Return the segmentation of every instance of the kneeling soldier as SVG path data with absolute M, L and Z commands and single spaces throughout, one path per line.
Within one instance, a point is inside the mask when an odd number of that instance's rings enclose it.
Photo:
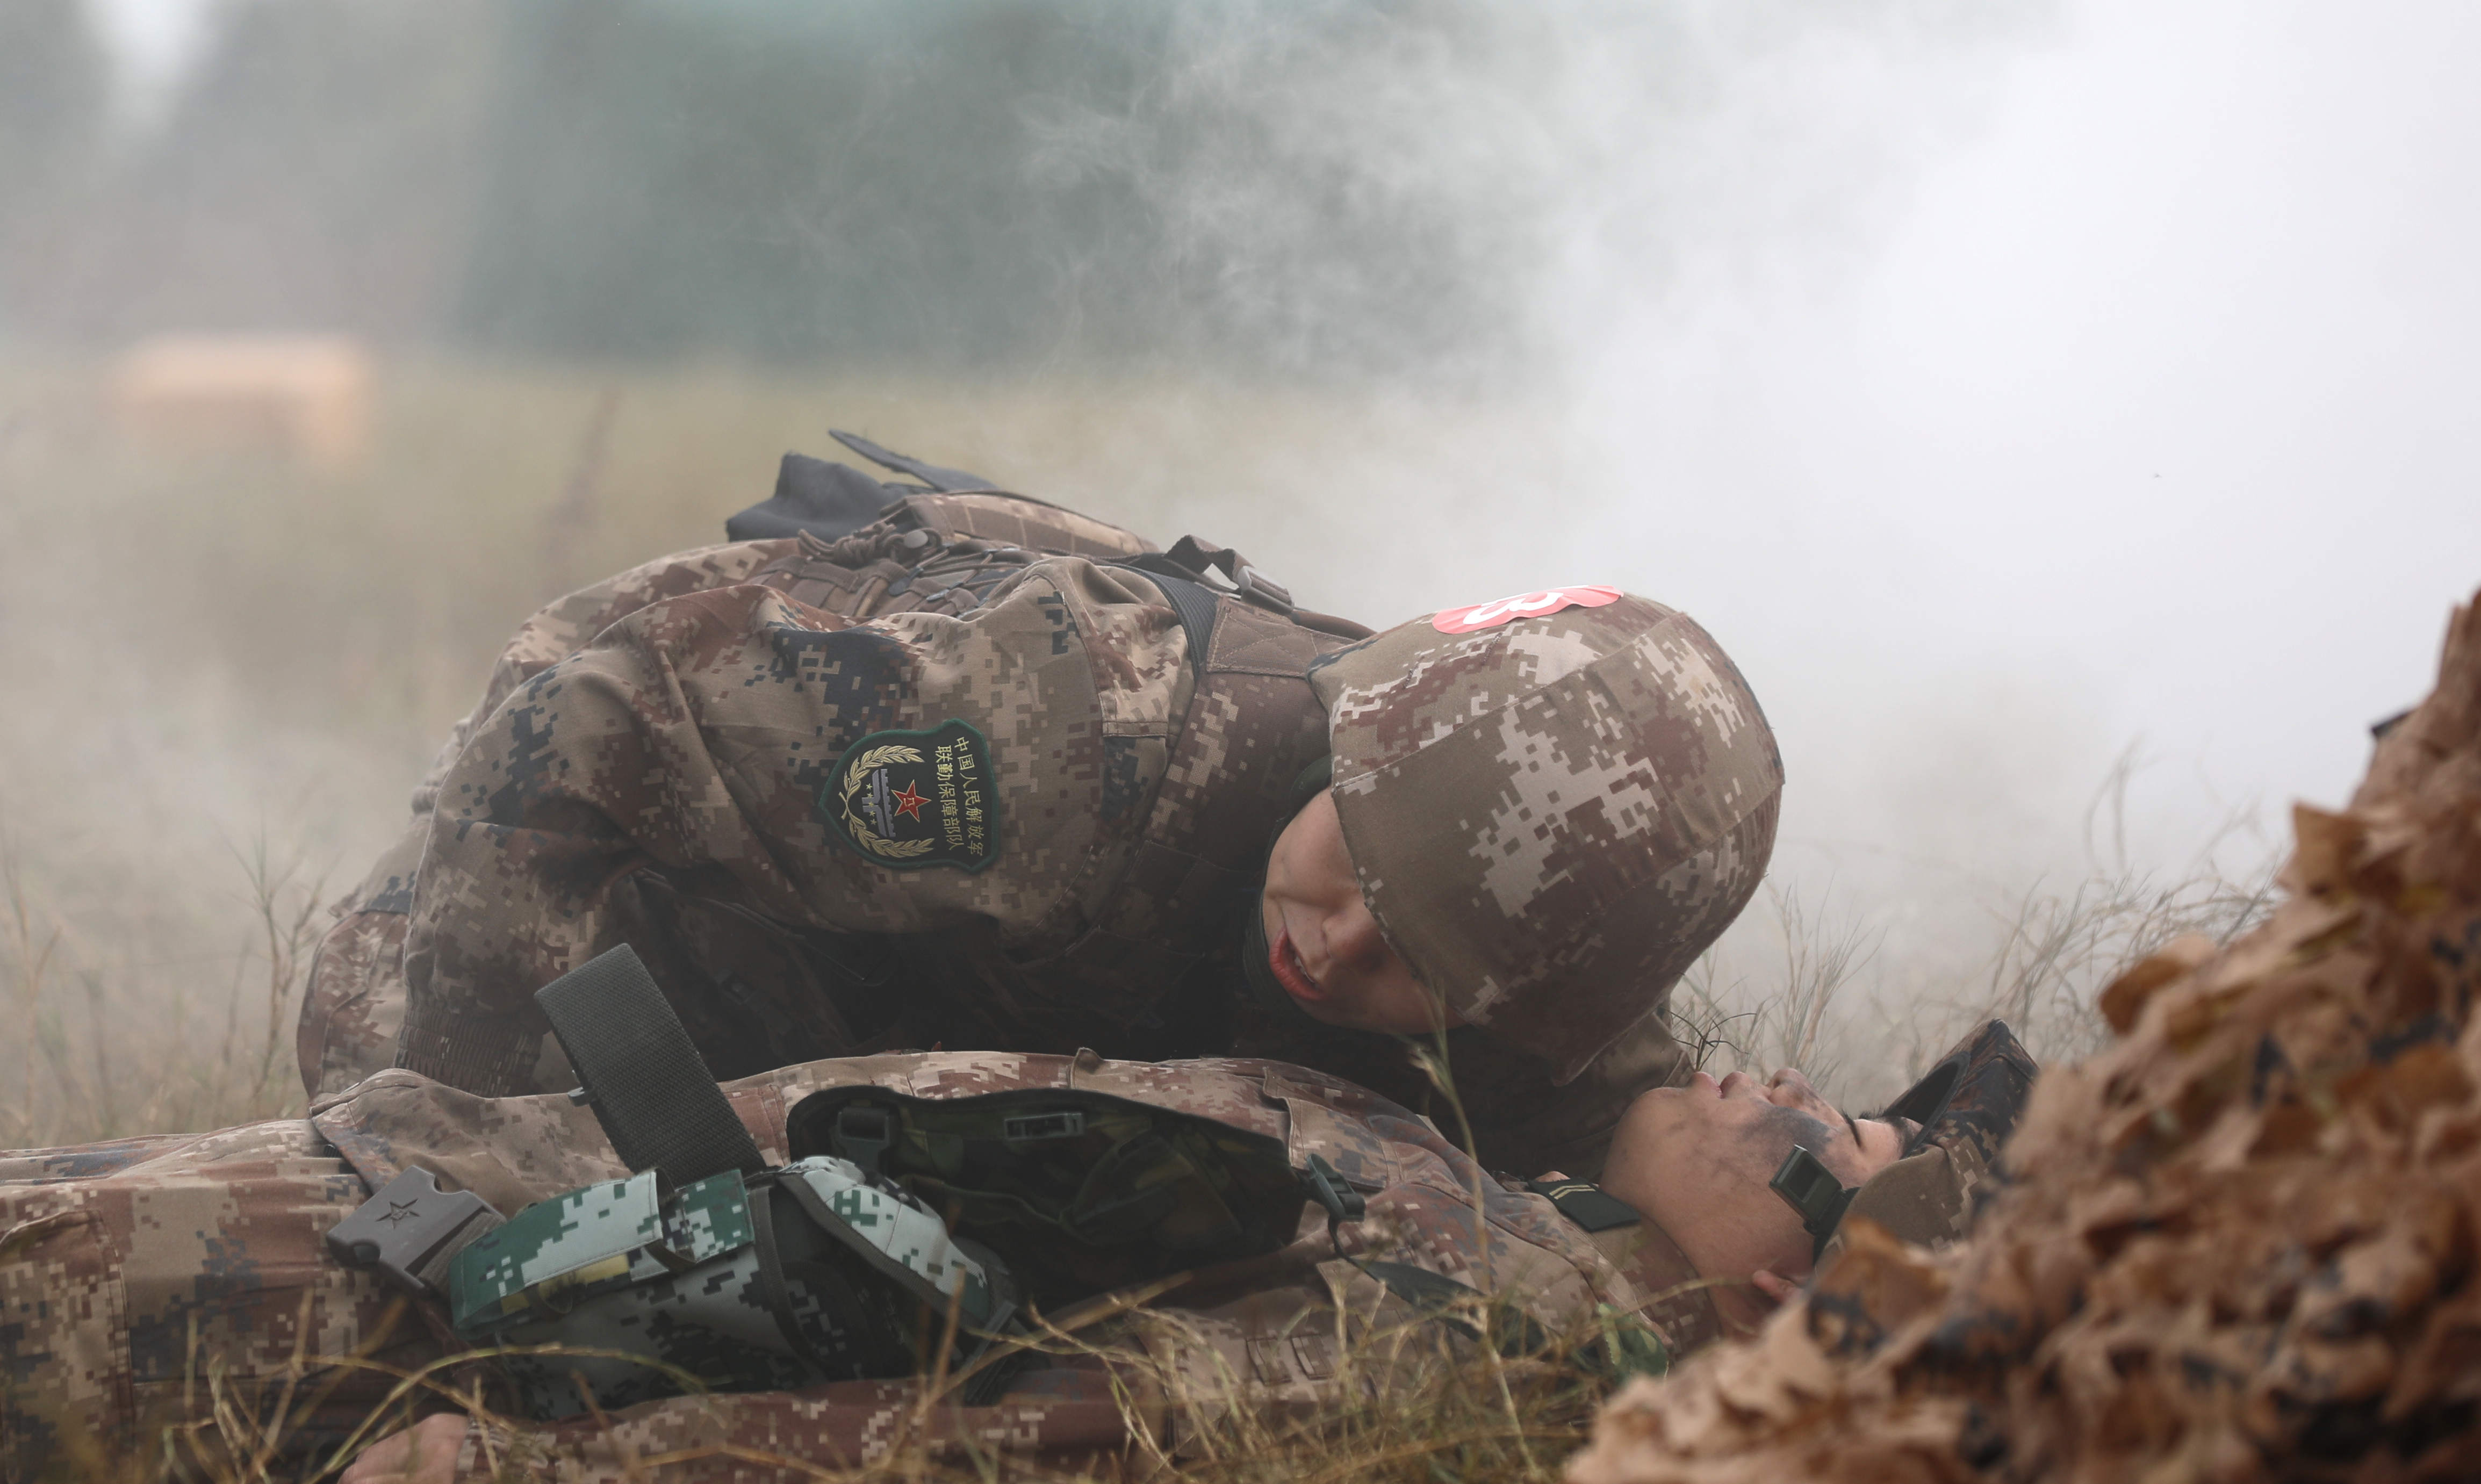
M 1189 540 L 1158 554 L 1124 533 L 1014 495 L 949 489 L 903 494 L 881 519 L 830 544 L 809 535 L 692 554 L 564 604 L 531 628 L 439 781 L 417 860 L 393 863 L 394 887 L 323 955 L 313 1018 L 364 1023 L 338 980 L 383 978 L 398 932 L 406 998 L 398 1064 L 486 1095 L 566 1086 L 528 996 L 617 942 L 641 951 L 720 1075 L 900 1045 L 1161 1056 L 1247 1054 L 1312 1065 L 1473 1130 L 1491 1164 L 1594 1175 L 1620 1112 L 1638 1092 L 1686 1075 L 1662 1015 L 1672 982 L 1741 910 L 1763 873 L 1775 836 L 1781 766 L 1759 704 L 1721 649 L 1683 613 L 1606 586 L 1571 586 L 1429 614 L 1380 634 L 1305 612 L 1232 553 Z M 1443 1035 L 1458 1106 L 1438 1098 L 1397 1037 Z M 325 1032 L 305 1035 L 305 1069 L 333 1090 L 365 1068 L 329 1068 Z

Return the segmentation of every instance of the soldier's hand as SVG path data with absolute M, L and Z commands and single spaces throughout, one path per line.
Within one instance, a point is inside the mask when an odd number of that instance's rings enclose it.
M 1800 1292 L 1800 1282 L 1773 1271 L 1761 1269 L 1750 1275 L 1753 1286 L 1777 1304 L 1789 1302 Z
M 339 1484 L 452 1484 L 469 1423 L 464 1414 L 445 1413 L 427 1418 L 410 1427 L 381 1439 L 363 1449 L 340 1478 Z

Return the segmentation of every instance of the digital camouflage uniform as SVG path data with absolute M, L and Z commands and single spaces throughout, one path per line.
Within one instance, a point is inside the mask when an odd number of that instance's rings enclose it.
M 210 1133 L 13 1156 L 0 1168 L 0 1348 L 12 1384 L 5 1419 L 8 1477 L 24 1477 L 90 1437 L 154 1447 L 146 1424 L 199 1415 L 211 1394 L 290 1398 L 289 1450 L 330 1448 L 384 1394 L 388 1373 L 321 1364 L 356 1353 L 401 1370 L 441 1358 L 454 1346 L 433 1313 L 411 1312 L 369 1272 L 339 1267 L 324 1248 L 323 1234 L 408 1166 L 418 1165 L 512 1213 L 535 1201 L 626 1174 L 589 1111 L 556 1094 L 487 1100 L 399 1069 L 315 1103 L 311 1117 Z M 965 1053 L 894 1054 L 805 1064 L 725 1084 L 732 1106 L 770 1163 L 787 1159 L 789 1114 L 812 1091 L 864 1084 L 929 1100 L 1028 1088 L 1074 1088 L 1204 1116 L 1279 1140 L 1295 1167 L 1323 1157 L 1368 1200 L 1368 1216 L 1339 1229 L 1345 1250 L 1420 1268 L 1517 1301 L 1546 1330 L 1570 1334 L 1606 1305 L 1649 1323 L 1677 1353 L 1711 1338 L 1715 1321 L 1702 1292 L 1674 1291 L 1691 1274 L 1667 1237 L 1648 1224 L 1588 1234 L 1542 1197 L 1488 1178 L 1424 1121 L 1388 1101 L 1308 1069 L 1240 1058 L 1163 1065 L 1110 1062 L 1087 1051 L 1072 1056 Z M 1311 1205 L 1292 1240 L 1270 1255 L 1209 1270 L 1088 1335 L 1101 1354 L 1050 1360 L 1016 1375 L 992 1406 L 931 1408 L 927 1425 L 990 1449 L 1099 1459 L 1126 1456 L 1140 1434 L 1178 1452 L 1225 1407 L 1312 1408 L 1340 1394 L 1342 1343 L 1397 1326 L 1431 1347 L 1463 1342 L 1333 1254 L 1324 1214 Z M 848 1381 L 790 1392 L 668 1399 L 561 1423 L 495 1425 L 469 1436 L 463 1469 L 479 1474 L 511 1459 L 557 1459 L 562 1477 L 619 1478 L 640 1459 L 703 1447 L 740 1450 L 740 1476 L 768 1476 L 751 1453 L 856 1464 L 889 1447 L 924 1411 L 917 1380 Z M 490 1375 L 475 1361 L 449 1375 L 460 1395 Z M 208 1429 L 196 1447 L 234 1442 Z
M 441 784 L 467 742 L 518 687 L 580 649 L 614 623 L 664 599 L 744 584 L 772 586 L 806 604 L 853 617 L 914 611 L 960 612 L 1037 554 L 1118 557 L 1152 551 L 1152 545 L 1110 526 L 1032 500 L 931 494 L 906 495 L 901 512 L 835 542 L 798 534 L 695 549 L 647 562 L 561 598 L 526 620 L 506 644 L 473 711 L 457 724 L 414 794 L 410 825 L 337 908 L 340 921 L 322 942 L 300 1026 L 299 1058 L 311 1096 L 341 1089 L 394 1062 L 405 1005 L 403 950 L 416 872 Z M 702 938 L 768 939 L 746 952 L 773 949 L 765 967 L 802 981 L 801 953 L 762 928 L 721 933 L 701 920 Z M 558 1080 L 558 1050 L 546 1036 L 543 1087 Z M 778 1002 L 817 998 L 768 983 Z M 778 1061 L 804 1059 L 800 1048 Z
M 1313 1064 L 1449 1119 L 1397 1040 L 1321 1026 L 1239 969 L 1268 842 L 1294 807 L 1300 772 L 1326 753 L 1332 690 L 1313 690 L 1311 667 L 1367 630 L 1180 579 L 1128 534 L 1017 496 L 914 493 L 852 536 L 741 543 L 664 560 L 556 604 L 522 630 L 417 801 L 415 828 L 380 866 L 321 951 L 301 1029 L 304 1080 L 332 1091 L 388 1059 L 483 1091 L 567 1086 L 526 995 L 615 941 L 638 948 L 718 1074 L 899 1046 L 1106 1052 L 1134 1058 L 1235 1052 Z M 1753 698 L 1702 630 L 1657 605 L 1624 600 L 1661 631 L 1646 647 L 1690 697 L 1652 758 L 1624 736 L 1590 756 L 1505 736 L 1512 782 L 1488 860 L 1427 870 L 1443 912 L 1499 924 L 1499 961 L 1547 923 L 1555 956 L 1611 967 L 1576 976 L 1580 1002 L 1449 1032 L 1449 1058 L 1463 1114 L 1492 1168 L 1597 1173 L 1610 1128 L 1631 1097 L 1686 1072 L 1661 1013 L 1678 964 L 1612 937 L 1702 948 L 1753 892 L 1771 842 L 1780 766 Z M 1593 794 L 1602 784 L 1684 822 L 1653 875 L 1595 869 Z M 1435 677 L 1534 642 L 1546 677 L 1594 646 L 1578 638 L 1587 613 L 1459 638 L 1426 661 Z M 930 771 L 941 741 L 992 772 L 986 839 L 925 842 L 942 801 Z M 1467 788 L 1491 752 L 1461 739 L 1432 774 Z M 1702 813 L 1663 794 L 1674 778 L 1720 783 Z M 1552 1024 L 1593 1044 L 1528 1045 L 1525 1025 Z M 1639 684 L 1617 718 L 1640 723 L 1652 689 Z M 1229 553 L 1188 542 L 1183 552 L 1248 573 Z

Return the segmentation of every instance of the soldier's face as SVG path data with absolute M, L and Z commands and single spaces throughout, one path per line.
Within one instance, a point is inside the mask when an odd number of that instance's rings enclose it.
M 1711 1280 L 1745 1280 L 1763 1272 L 1796 1282 L 1811 1272 L 1813 1241 L 1790 1208 L 1767 1187 L 1777 1168 L 1795 1143 L 1808 1148 L 1847 1186 L 1859 1185 L 1899 1157 L 1904 1135 L 1889 1123 L 1850 1118 L 1828 1104 L 1799 1072 L 1785 1068 L 1763 1082 L 1738 1072 L 1719 1080 L 1699 1072 L 1687 1086 L 1654 1089 L 1631 1106 L 1614 1134 L 1603 1187 L 1666 1230 L 1701 1274 Z M 1729 1316 L 1752 1323 L 1772 1305 L 1747 1289 L 1718 1289 L 1716 1305 Z
M 1417 977 L 1383 937 L 1363 898 L 1331 794 L 1320 792 L 1278 836 L 1270 856 L 1261 906 L 1275 976 L 1306 1013 L 1322 1023 L 1343 1028 L 1415 1035 L 1462 1023 Z

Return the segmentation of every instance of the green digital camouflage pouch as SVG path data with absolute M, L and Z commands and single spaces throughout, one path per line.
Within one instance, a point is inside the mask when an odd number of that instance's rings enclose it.
M 529 1417 L 553 1419 L 586 1410 L 574 1378 L 583 1377 L 597 1404 L 613 1408 L 689 1391 L 783 1390 L 837 1379 L 908 1374 L 924 1367 L 923 1337 L 940 1335 L 952 1310 L 966 1341 L 1007 1328 L 1017 1313 L 1013 1287 L 996 1259 L 951 1236 L 938 1216 L 896 1184 L 840 1159 L 815 1157 L 748 1178 L 730 1170 L 664 1194 L 654 1170 L 536 1203 L 457 1254 L 449 1272 L 450 1318 L 460 1338 L 479 1346 L 507 1347 L 499 1359 Z

